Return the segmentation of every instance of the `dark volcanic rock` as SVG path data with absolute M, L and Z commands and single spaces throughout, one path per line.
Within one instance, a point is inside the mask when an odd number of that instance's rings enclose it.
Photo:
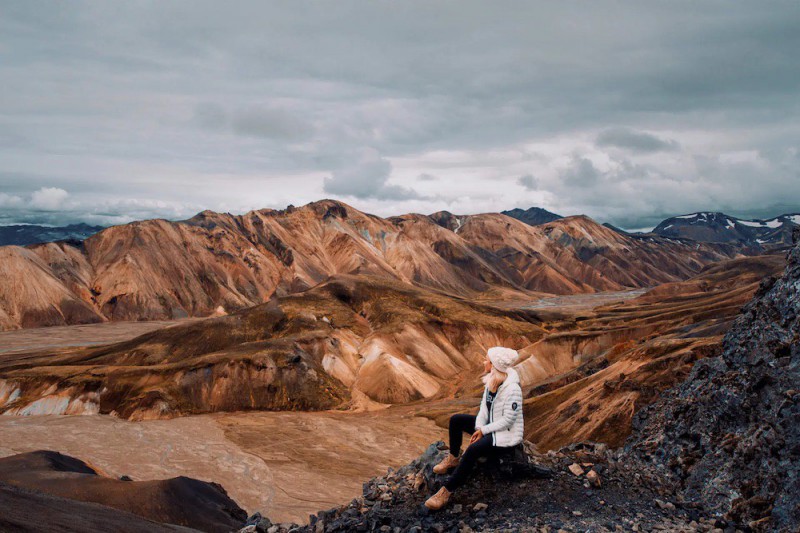
M 517 208 L 501 212 L 504 214 L 533 226 L 545 224 L 563 218 L 562 216 L 548 211 L 542 208 L 536 207 L 532 207 L 526 210 Z
M 638 484 L 613 462 L 607 462 L 610 455 L 604 446 L 587 443 L 573 445 L 558 452 L 539 454 L 528 444 L 524 452 L 520 450 L 499 462 L 490 460 L 478 465 L 470 480 L 452 496 L 448 506 L 437 512 L 430 512 L 423 505 L 425 500 L 440 488 L 447 476 L 436 476 L 431 469 L 447 452 L 442 442 L 431 445 L 421 457 L 396 471 L 390 469 L 386 476 L 371 479 L 363 485 L 363 495 L 340 507 L 320 512 L 311 517 L 309 525 L 294 529 L 275 528 L 279 531 L 295 531 L 307 533 L 370 531 L 398 533 L 490 531 L 494 532 L 585 531 L 614 531 L 617 527 L 637 531 L 657 529 L 681 531 L 691 530 L 691 520 L 701 520 L 700 513 L 677 508 L 669 501 L 662 502 L 663 506 L 654 505 L 655 493 Z M 602 489 L 592 488 L 586 477 L 577 477 L 566 469 L 577 460 L 604 477 Z M 704 519 L 701 530 L 710 531 L 711 527 Z
M 686 499 L 732 521 L 762 530 L 800 531 L 800 243 L 789 252 L 787 268 L 779 279 L 765 279 L 755 297 L 746 307 L 724 339 L 722 355 L 697 362 L 687 381 L 638 414 L 634 421 L 634 432 L 625 449 L 651 481 L 674 488 Z

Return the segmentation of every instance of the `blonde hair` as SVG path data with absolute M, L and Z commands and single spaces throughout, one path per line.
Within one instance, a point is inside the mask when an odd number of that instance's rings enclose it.
M 493 364 L 491 371 L 483 376 L 481 378 L 483 383 L 488 387 L 490 391 L 496 391 L 500 385 L 505 381 L 508 376 L 508 374 L 499 370 Z

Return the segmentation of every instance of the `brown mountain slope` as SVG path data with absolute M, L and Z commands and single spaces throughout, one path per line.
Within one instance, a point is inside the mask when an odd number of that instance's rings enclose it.
M 92 236 L 78 248 L 65 243 L 0 248 L 0 329 L 114 320 L 166 319 L 187 316 L 208 316 L 221 307 L 228 312 L 265 302 L 274 294 L 284 295 L 313 286 L 334 275 L 361 274 L 384 277 L 461 296 L 529 296 L 537 291 L 564 294 L 649 286 L 688 278 L 705 265 L 737 254 L 734 246 L 665 239 L 639 239 L 615 233 L 584 217 L 573 217 L 535 228 L 505 215 L 494 214 L 463 217 L 454 231 L 445 216 L 408 215 L 386 219 L 366 214 L 339 202 L 324 200 L 298 208 L 254 211 L 240 216 L 205 211 L 186 221 L 149 220 L 109 228 Z
M 91 270 L 84 257 L 77 249 L 66 245 L 47 244 L 29 248 L 10 246 L 0 247 L 0 330 L 63 323 L 87 323 L 103 321 L 103 317 L 91 303 L 91 296 L 86 289 Z
M 340 406 L 371 406 L 372 402 L 403 403 L 419 399 L 449 397 L 463 384 L 477 377 L 486 348 L 499 344 L 522 348 L 544 336 L 537 313 L 492 308 L 383 278 L 363 276 L 338 277 L 303 293 L 284 296 L 232 315 L 164 328 L 121 343 L 104 346 L 0 355 L 0 410 L 12 414 L 76 414 L 114 411 L 126 418 L 141 419 L 203 412 L 254 409 L 299 410 L 324 409 Z
M 519 283 L 527 289 L 558 294 L 573 294 L 579 292 L 607 291 L 638 287 L 648 287 L 667 282 L 682 280 L 695 274 L 705 265 L 735 255 L 735 248 L 708 248 L 687 240 L 646 238 L 623 235 L 597 223 L 585 216 L 569 217 L 534 227 L 504 215 L 494 214 L 455 217 L 459 235 L 471 244 L 491 252 L 500 259 L 508 271 L 519 273 Z M 455 223 L 443 213 L 436 213 L 431 218 L 449 228 Z

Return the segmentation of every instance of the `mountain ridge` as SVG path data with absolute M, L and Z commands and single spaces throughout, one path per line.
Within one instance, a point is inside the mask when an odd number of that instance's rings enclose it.
M 643 238 L 621 235 L 585 217 L 570 217 L 534 227 L 499 212 L 459 217 L 442 212 L 434 215 L 409 214 L 386 219 L 362 212 L 340 201 L 322 200 L 296 208 L 255 210 L 242 215 L 204 211 L 185 221 L 147 220 L 106 228 L 77 245 L 64 242 L 0 247 L 0 329 L 98 322 L 109 320 L 144 320 L 204 316 L 249 307 L 266 301 L 274 294 L 283 295 L 311 288 L 335 274 L 364 274 L 381 276 L 463 297 L 528 297 L 541 293 L 570 294 L 644 287 L 691 277 L 705 265 L 736 256 L 740 251 L 735 245 L 707 244 L 655 236 Z

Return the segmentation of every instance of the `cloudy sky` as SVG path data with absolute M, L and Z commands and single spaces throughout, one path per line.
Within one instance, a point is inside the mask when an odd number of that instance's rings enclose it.
M 650 227 L 667 216 L 701 210 L 719 210 L 742 217 L 772 216 L 800 208 L 800 1 L 611 2 L 331 1 L 254 2 L 41 2 L 28 0 L 0 6 L 0 224 L 85 222 L 111 224 L 152 217 L 186 218 L 203 209 L 240 213 L 263 207 L 281 208 L 333 197 L 380 216 L 445 209 L 461 214 L 540 206 L 564 215 L 584 213 L 629 229 Z

